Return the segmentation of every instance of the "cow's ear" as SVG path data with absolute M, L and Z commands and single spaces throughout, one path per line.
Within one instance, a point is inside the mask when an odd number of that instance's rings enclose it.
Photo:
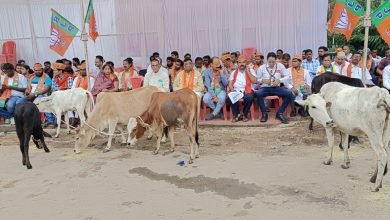
M 331 107 L 332 103 L 333 102 L 326 102 L 326 107 L 329 108 Z
M 132 132 L 132 130 L 138 125 L 136 124 L 141 122 L 137 121 L 139 120 L 133 117 L 132 116 L 129 120 L 127 128 L 128 128 L 128 132 Z
M 307 101 L 305 100 L 295 100 L 295 104 L 296 103 L 301 106 L 303 106 L 303 107 L 307 105 Z

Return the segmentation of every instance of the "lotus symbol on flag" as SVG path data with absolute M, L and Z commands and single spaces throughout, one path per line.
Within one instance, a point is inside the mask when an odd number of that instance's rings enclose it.
M 53 28 L 52 27 L 50 38 L 50 46 L 63 46 L 61 47 L 65 46 L 65 42 L 61 40 L 61 36 L 57 29 Z
M 348 15 L 345 7 L 344 9 L 343 7 L 342 11 L 341 15 L 340 15 L 336 24 L 335 27 L 342 30 L 347 30 L 348 26 Z

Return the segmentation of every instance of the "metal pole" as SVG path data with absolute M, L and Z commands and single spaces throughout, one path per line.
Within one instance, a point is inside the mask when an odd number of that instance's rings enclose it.
M 84 47 L 84 49 L 85 57 L 84 57 L 86 65 L 86 70 L 88 82 L 88 91 L 91 91 L 90 75 L 88 57 L 88 46 L 87 44 L 88 40 L 88 36 L 85 29 L 84 12 L 84 7 L 83 0 L 80 0 L 81 14 L 82 30 L 81 37 L 81 41 L 83 41 Z
M 366 66 L 367 62 L 367 52 L 368 44 L 369 28 L 371 25 L 371 20 L 370 16 L 371 12 L 371 0 L 367 0 L 366 11 L 363 22 L 365 29 L 364 41 L 363 58 L 363 68 L 362 66 L 363 71 L 363 75 L 362 79 L 364 84 L 366 81 L 366 72 L 368 71 Z

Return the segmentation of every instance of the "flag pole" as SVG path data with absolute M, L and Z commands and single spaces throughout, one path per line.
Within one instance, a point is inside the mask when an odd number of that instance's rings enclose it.
M 362 77 L 364 85 L 366 81 L 366 72 L 369 71 L 366 66 L 367 62 L 367 52 L 368 44 L 369 28 L 371 25 L 371 16 L 370 18 L 371 10 L 371 0 L 367 0 L 366 8 L 366 12 L 364 17 L 363 24 L 365 28 L 364 42 L 363 57 L 363 68 L 362 66 L 363 71 L 363 75 Z
M 88 36 L 85 29 L 84 12 L 84 7 L 83 0 L 80 0 L 81 16 L 82 26 L 81 41 L 83 41 L 84 47 L 84 51 L 85 57 L 84 57 L 86 65 L 86 70 L 88 82 L 88 91 L 91 91 L 90 74 L 89 68 L 88 53 L 88 48 L 87 44 L 88 40 Z

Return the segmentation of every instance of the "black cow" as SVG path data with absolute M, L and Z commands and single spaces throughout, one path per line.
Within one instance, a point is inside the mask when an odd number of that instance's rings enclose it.
M 323 85 L 324 85 L 329 82 L 339 82 L 350 86 L 357 87 L 364 87 L 363 83 L 360 79 L 352 78 L 342 75 L 329 72 L 327 72 L 322 74 L 315 77 L 312 81 L 311 89 L 313 94 L 319 93 Z M 349 136 L 348 149 L 350 145 L 350 142 L 356 140 L 358 141 L 358 138 L 354 136 Z M 311 118 L 309 129 L 311 131 L 313 131 L 313 118 Z M 341 140 L 339 147 L 342 149 Z
M 50 135 L 43 131 L 41 123 L 41 115 L 36 105 L 30 102 L 17 104 L 15 110 L 14 115 L 17 135 L 20 143 L 20 149 L 22 153 L 23 159 L 23 165 L 27 166 L 27 170 L 32 168 L 31 164 L 29 160 L 29 142 L 32 134 L 33 141 L 38 149 L 44 148 L 45 152 L 50 152 L 46 145 L 44 141 L 44 136 L 51 137 Z

